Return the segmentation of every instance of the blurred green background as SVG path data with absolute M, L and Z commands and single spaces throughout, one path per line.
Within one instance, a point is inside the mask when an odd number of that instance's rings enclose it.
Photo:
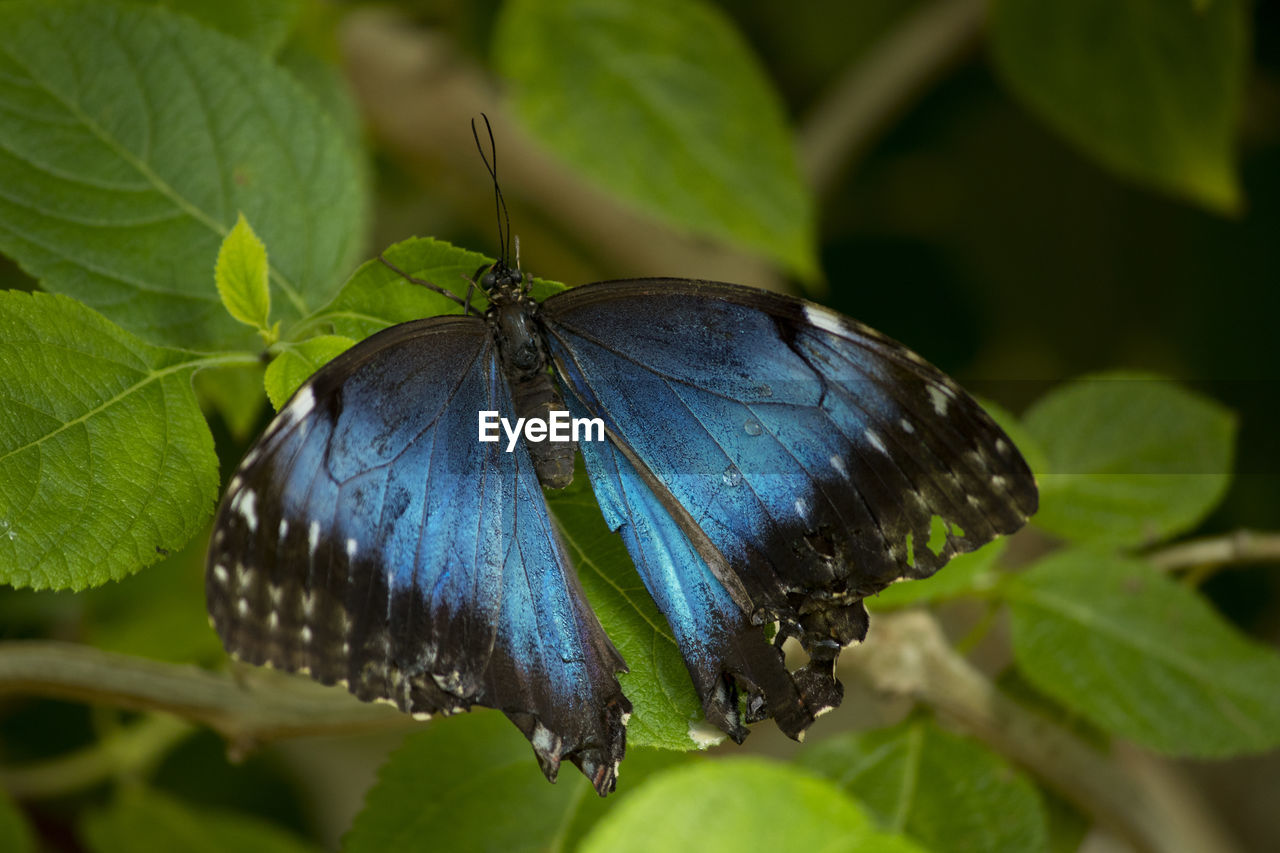
M 1065 138 L 1013 94 L 998 70 L 980 30 L 955 38 L 921 83 L 908 87 L 818 189 L 819 279 L 793 282 L 761 258 L 699 240 L 661 237 L 664 230 L 561 171 L 517 128 L 488 57 L 498 2 L 438 1 L 372 5 L 306 3 L 301 30 L 285 49 L 341 65 L 355 99 L 347 128 L 371 149 L 375 207 L 369 253 L 415 233 L 494 253 L 492 201 L 464 119 L 485 108 L 495 120 L 504 184 L 526 269 L 568 283 L 642 274 L 719 277 L 804 292 L 912 346 L 968 387 L 1017 411 L 1064 379 L 1103 368 L 1146 368 L 1181 380 L 1232 408 L 1240 417 L 1236 475 L 1228 497 L 1197 533 L 1276 528 L 1280 513 L 1280 359 L 1275 352 L 1280 304 L 1280 1 L 1250 3 L 1250 50 L 1234 147 L 1242 199 L 1238 212 L 1225 214 L 1129 181 Z M 329 776 L 350 786 L 326 795 L 353 810 L 392 738 L 285 743 L 233 766 L 219 737 L 202 731 L 165 758 L 156 777 L 165 790 L 269 817 L 278 823 L 333 838 L 351 813 L 320 814 L 303 778 Z M 718 2 L 754 50 L 796 127 L 808 127 L 845 74 L 871 62 L 932 3 L 901 0 L 796 3 Z M 149 573 L 85 596 L 0 593 L 3 637 L 47 636 L 90 640 L 129 652 L 130 610 L 166 597 L 198 604 L 173 610 L 176 659 L 210 660 L 219 653 L 211 633 L 191 639 L 184 626 L 205 624 L 198 597 L 202 543 L 196 543 L 182 573 Z M 1280 843 L 1271 806 L 1280 787 L 1280 760 L 1273 756 L 1192 765 L 1197 783 L 1239 839 L 1254 850 Z M 120 717 L 73 704 L 41 701 L 5 705 L 1 731 L 8 764 L 61 754 L 121 725 Z M 1280 581 L 1272 565 L 1216 573 L 1203 589 L 1230 619 L 1264 642 L 1280 644 Z M 79 849 L 65 819 L 98 793 L 40 802 L 31 812 L 53 849 Z M 262 426 L 269 415 L 263 407 L 252 425 L 213 420 L 221 450 Z M 0 286 L 31 287 L 13 263 L 0 259 Z M 587 219 L 617 225 L 604 242 L 582 226 Z M 699 252 L 704 265 L 692 270 L 687 260 Z

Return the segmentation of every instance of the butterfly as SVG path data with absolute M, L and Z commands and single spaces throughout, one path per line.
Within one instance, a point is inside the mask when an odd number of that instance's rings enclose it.
M 248 662 L 299 672 L 417 716 L 457 713 L 478 705 L 500 709 L 525 734 L 546 777 L 553 781 L 564 758 L 577 765 L 602 797 L 614 789 L 631 707 L 616 678 L 627 667 L 590 609 L 544 500 L 543 489 L 567 486 L 579 452 L 606 522 L 619 535 L 679 646 L 708 721 L 741 743 L 749 724 L 769 718 L 794 739 L 842 699 L 834 668 L 840 650 L 868 633 L 864 600 L 898 579 L 928 577 L 955 556 L 1020 528 L 1037 507 L 1036 481 L 1012 441 L 968 394 L 914 352 L 866 326 L 801 299 L 726 283 L 669 278 L 598 281 L 534 301 L 530 275 L 507 263 L 507 225 L 502 256 L 473 280 L 488 299 L 484 312 L 448 290 L 420 281 L 460 304 L 463 312 L 393 325 L 350 348 L 304 382 L 243 458 L 218 509 L 207 562 L 208 612 L 229 653 Z M 486 417 L 545 427 L 481 441 Z M 781 650 L 784 640 L 797 639 L 809 660 L 791 672 Z M 557 423 L 583 423 L 578 440 L 548 441 Z

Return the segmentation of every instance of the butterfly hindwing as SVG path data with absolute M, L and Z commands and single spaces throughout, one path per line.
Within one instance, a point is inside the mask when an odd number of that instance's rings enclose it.
M 652 599 L 667 618 L 685 659 L 709 720 L 740 743 L 747 734 L 745 724 L 773 716 L 784 730 L 801 732 L 823 707 L 808 707 L 786 670 L 781 649 L 770 643 L 717 578 L 700 551 L 621 450 L 610 442 L 587 442 L 580 445 L 594 491 L 609 528 L 619 532 Z M 577 416 L 585 416 L 575 400 L 569 401 Z
M 527 449 L 477 441 L 477 413 L 484 409 L 512 413 L 511 395 L 486 324 L 475 317 L 441 317 L 395 326 L 357 345 L 321 369 L 301 387 L 242 461 L 218 512 L 208 561 L 207 596 L 210 613 L 228 651 L 245 660 L 309 674 L 325 683 L 343 682 L 364 700 L 386 700 L 413 714 L 453 713 L 477 704 L 501 709 L 528 735 L 546 775 L 554 777 L 562 757 L 576 762 L 602 793 L 611 788 L 623 747 L 627 704 L 614 677 L 624 664 L 590 611 L 556 535 Z
M 1020 527 L 1037 506 L 1034 479 L 1012 443 L 967 394 L 909 350 L 870 329 L 800 300 L 732 285 L 684 280 L 644 280 L 591 284 L 553 297 L 542 305 L 550 350 L 568 395 L 605 423 L 610 439 L 652 491 L 741 609 L 758 624 L 775 621 L 803 643 L 812 661 L 795 676 L 808 708 L 818 709 L 840 698 L 831 670 L 840 647 L 865 635 L 867 619 L 861 600 L 900 578 L 928 576 L 952 557 Z M 614 521 L 638 528 L 649 525 L 646 508 Z M 696 680 L 701 652 L 686 641 L 683 651 Z M 627 544 L 643 574 L 645 561 L 633 535 Z M 684 618 L 677 607 L 663 610 L 673 625 Z M 803 724 L 783 726 L 797 736 Z M 704 705 L 715 704 L 704 690 Z

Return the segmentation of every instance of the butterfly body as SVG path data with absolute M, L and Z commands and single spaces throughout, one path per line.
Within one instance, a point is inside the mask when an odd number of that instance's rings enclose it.
M 606 521 L 620 536 L 680 648 L 709 722 L 741 741 L 747 724 L 770 716 L 793 738 L 842 697 L 833 667 L 840 648 L 866 635 L 864 599 L 897 579 L 928 576 L 953 556 L 1017 529 L 1036 508 L 1035 481 L 1007 436 L 952 381 L 901 345 L 853 321 L 801 300 L 728 284 L 671 278 L 595 283 L 533 302 L 524 275 L 499 263 L 478 281 L 490 301 L 484 315 L 437 317 L 394 326 L 356 345 L 307 380 L 244 459 L 220 508 L 210 551 L 207 590 L 211 616 L 229 650 L 250 661 L 308 673 L 326 683 L 344 681 L 360 698 L 389 700 L 410 713 L 451 713 L 477 704 L 500 708 L 524 731 L 549 778 L 565 757 L 578 764 L 602 795 L 613 787 L 630 707 L 615 678 L 626 666 L 587 605 L 538 487 L 561 487 L 573 477 L 572 442 L 522 442 L 512 451 L 476 440 L 477 411 L 542 418 L 557 410 L 604 421 L 605 440 L 578 444 Z M 797 639 L 810 659 L 795 673 L 785 667 L 780 644 Z
M 535 418 L 547 421 L 553 411 L 566 411 L 564 401 L 547 370 L 548 360 L 544 334 L 538 316 L 538 303 L 529 297 L 530 278 L 500 263 L 479 276 L 480 285 L 488 297 L 489 306 L 484 315 L 498 347 L 499 359 L 512 389 L 516 418 Z M 564 488 L 572 482 L 575 444 L 570 441 L 530 443 L 530 451 L 540 482 L 548 488 Z

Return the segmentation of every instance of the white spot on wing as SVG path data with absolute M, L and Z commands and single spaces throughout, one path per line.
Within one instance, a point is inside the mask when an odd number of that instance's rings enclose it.
M 816 305 L 807 303 L 803 307 L 804 318 L 814 326 L 833 335 L 845 335 L 845 324 L 839 316 Z
M 248 489 L 238 495 L 237 500 L 239 504 L 238 509 L 239 512 L 245 520 L 250 532 L 256 532 L 258 524 L 258 518 L 256 512 L 256 493 L 252 489 Z
M 910 434 L 915 433 L 915 428 L 913 424 L 909 421 L 904 418 L 900 420 L 900 425 L 904 431 Z
M 540 723 L 536 725 L 535 730 L 531 739 L 531 743 L 535 751 L 542 755 L 548 755 L 559 751 L 557 739 L 553 733 Z
M 310 644 L 312 640 L 312 630 L 307 626 L 303 626 L 300 631 L 300 638 L 303 644 Z
M 797 498 L 794 503 L 794 506 L 797 512 L 802 518 L 806 517 L 808 509 L 806 502 L 801 498 Z
M 229 574 L 226 568 L 220 564 L 213 566 L 213 573 L 218 583 L 225 585 L 229 579 Z
M 949 402 L 949 398 L 942 388 L 936 386 L 930 385 L 928 391 L 935 412 L 940 416 L 946 416 Z
M 315 403 L 314 392 L 309 384 L 304 384 L 299 390 L 291 403 L 281 414 L 291 422 L 297 422 L 304 418 L 314 409 Z
M 320 527 L 319 522 L 313 520 L 310 524 L 309 528 L 308 539 L 309 555 L 313 557 L 318 546 Z
M 238 599 L 237 605 L 237 609 L 240 616 L 243 617 L 247 616 L 249 612 L 249 606 L 247 600 L 242 597 Z
M 833 454 L 829 459 L 829 461 L 833 468 L 839 472 L 843 477 L 848 478 L 848 472 L 844 460 L 838 455 Z
M 887 453 L 887 450 L 883 442 L 875 432 L 869 429 L 864 431 L 864 436 L 873 447 L 882 453 Z
M 286 536 L 288 531 L 288 521 L 282 518 L 279 524 L 278 531 L 279 539 L 283 540 Z
M 349 560 L 354 560 L 357 550 L 357 541 L 353 538 L 348 538 L 346 541 L 346 552 Z M 389 579 L 390 581 L 390 574 Z
M 1004 454 L 1009 451 L 1009 444 L 1002 438 L 995 441 L 995 450 L 999 453 Z

